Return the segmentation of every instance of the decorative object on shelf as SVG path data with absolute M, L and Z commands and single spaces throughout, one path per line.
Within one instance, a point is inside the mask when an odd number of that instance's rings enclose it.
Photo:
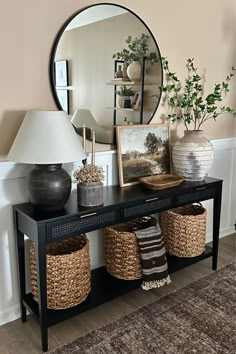
M 123 78 L 123 76 L 122 65 L 118 65 L 118 69 L 115 73 L 115 78 Z
M 74 171 L 73 175 L 74 179 L 73 181 L 77 184 L 77 201 L 79 206 L 89 207 L 93 206 L 102 205 L 103 203 L 103 190 L 104 172 L 102 167 L 92 164 L 87 164 L 79 169 Z
M 32 110 L 27 113 L 8 154 L 7 159 L 12 161 L 29 164 L 36 164 L 30 173 L 27 180 L 27 192 L 29 200 L 35 207 L 47 212 L 53 212 L 63 209 L 69 197 L 71 190 L 71 177 L 62 167 L 62 163 L 66 163 L 70 162 L 83 160 L 86 156 L 77 135 L 70 122 L 66 113 L 62 111 L 54 111 Z
M 83 147 L 85 154 L 86 152 L 86 126 L 87 125 L 83 124 Z
M 94 165 L 95 165 L 95 131 L 92 131 L 92 151 L 91 164 Z
M 62 87 L 68 86 L 68 62 L 67 60 L 64 60 L 60 61 L 55 61 L 55 83 L 56 87 L 59 87 L 64 86 Z
M 159 174 L 165 174 L 170 173 L 170 139 L 169 126 L 165 124 L 157 124 L 153 125 L 134 125 L 116 126 L 117 140 L 118 165 L 119 169 L 119 178 L 120 186 L 122 187 L 135 184 L 140 183 L 140 177 L 149 176 Z
M 131 96 L 132 98 L 135 94 L 135 93 L 131 87 L 128 87 L 123 85 L 119 88 L 121 89 L 116 91 L 116 92 L 118 96 L 117 103 L 120 108 L 130 108 L 131 106 Z M 127 101 L 129 102 L 129 106 L 130 107 L 125 107 L 125 101 Z M 126 105 L 127 106 L 127 102 Z
M 164 174 L 162 175 L 157 175 L 146 177 L 144 177 L 140 178 L 140 181 L 148 188 L 154 190 L 160 190 L 177 186 L 181 184 L 184 180 L 184 178 L 180 176 L 169 174 Z
M 91 290 L 91 273 L 90 264 L 89 241 L 85 235 L 79 235 L 60 241 L 48 244 L 46 247 L 47 271 L 47 306 L 48 308 L 57 310 L 70 308 L 77 305 L 85 300 Z M 38 290 L 37 273 L 35 249 L 34 243 L 31 241 L 30 250 L 31 287 L 34 300 L 38 302 Z
M 142 271 L 140 254 L 137 239 L 134 230 L 140 229 L 155 224 L 157 220 L 152 219 L 140 218 L 124 223 L 110 226 L 104 229 L 105 245 L 105 265 L 107 270 L 110 274 L 116 278 L 121 279 L 129 280 L 140 279 L 142 278 Z
M 225 96 L 229 91 L 229 83 L 235 73 L 236 70 L 233 66 L 231 72 L 221 84 L 215 84 L 214 90 L 204 98 L 203 95 L 204 93 L 203 76 L 199 75 L 198 70 L 194 64 L 194 59 L 187 59 L 187 64 L 188 76 L 183 85 L 174 72 L 170 71 L 167 58 L 162 58 L 163 67 L 167 75 L 167 84 L 160 87 L 160 90 L 166 95 L 168 104 L 173 111 L 168 116 L 172 122 L 177 122 L 182 123 L 186 126 L 185 136 L 174 144 L 172 158 L 175 173 L 182 176 L 187 180 L 192 181 L 202 181 L 207 175 L 213 162 L 213 146 L 211 142 L 206 139 L 200 129 L 205 122 L 211 119 L 215 120 L 220 115 L 224 113 L 230 113 L 236 116 L 236 111 L 230 107 L 222 105 L 219 106 L 218 102 L 222 102 L 224 93 Z M 189 126 L 193 126 L 193 130 L 189 130 Z
M 127 67 L 128 67 L 127 63 L 123 63 L 122 75 L 124 80 L 129 80 L 129 78 L 127 72 Z
M 141 98 L 141 94 L 140 92 L 136 92 L 134 96 L 133 103 L 133 107 L 134 109 L 138 109 L 140 105 Z
M 113 59 L 122 60 L 128 65 L 127 70 L 128 77 L 132 81 L 141 81 L 141 68 L 145 57 L 145 60 L 152 64 L 157 63 L 159 61 L 158 57 L 157 52 L 150 52 L 148 43 L 150 36 L 146 34 L 142 33 L 140 37 L 133 38 L 130 34 L 125 41 L 127 45 L 128 49 L 125 48 L 117 53 L 113 54 Z
M 123 78 L 112 78 L 112 80 L 108 83 L 111 84 L 118 85 L 123 83 L 125 84 L 129 84 L 131 82 L 129 78 L 121 77 Z
M 141 80 L 141 76 L 142 68 L 141 63 L 138 61 L 134 61 L 128 66 L 127 70 L 127 74 L 130 80 L 135 82 L 139 82 Z
M 201 255 L 205 251 L 206 235 L 206 221 L 207 211 L 201 204 L 197 205 L 192 204 L 186 206 L 173 209 L 160 213 L 160 223 L 163 236 L 167 251 L 171 255 L 179 257 L 193 257 Z

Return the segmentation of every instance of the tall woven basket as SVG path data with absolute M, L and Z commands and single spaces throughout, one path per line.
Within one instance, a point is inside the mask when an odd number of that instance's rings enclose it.
M 84 301 L 87 297 L 91 289 L 91 275 L 90 266 L 89 241 L 85 235 L 80 235 L 57 242 L 53 243 L 47 245 L 46 255 L 47 267 L 47 307 L 51 309 L 64 309 L 72 307 Z M 35 301 L 38 301 L 38 293 L 37 276 L 35 252 L 35 247 L 33 241 L 30 246 L 30 258 L 31 280 L 32 293 Z
M 160 223 L 161 229 L 165 244 L 167 252 L 171 255 L 182 257 L 192 257 L 197 256 L 203 253 L 205 249 L 206 235 L 206 217 L 207 213 L 206 209 L 201 206 L 203 205 L 189 205 L 173 209 L 160 213 Z
M 104 229 L 105 241 L 105 265 L 108 272 L 113 276 L 120 279 L 129 280 L 142 279 L 142 271 L 140 254 L 137 239 L 134 230 L 140 229 L 144 228 L 148 226 L 152 223 L 156 222 L 153 218 L 148 220 L 144 218 L 133 220 L 126 223 L 114 225 L 112 227 L 108 227 Z

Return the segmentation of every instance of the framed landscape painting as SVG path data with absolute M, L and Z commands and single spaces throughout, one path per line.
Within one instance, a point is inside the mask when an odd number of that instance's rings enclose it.
M 116 126 L 117 140 L 118 166 L 119 168 L 119 181 L 121 187 L 140 183 L 139 179 L 142 177 L 161 174 L 167 174 L 171 172 L 170 155 L 170 138 L 169 125 L 165 124 L 155 124 L 151 125 L 138 125 Z

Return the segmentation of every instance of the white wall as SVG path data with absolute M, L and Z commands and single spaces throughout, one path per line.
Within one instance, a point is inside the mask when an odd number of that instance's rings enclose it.
M 0 162 L 0 193 L 1 197 L 0 202 L 0 325 L 6 323 L 19 317 L 19 310 L 17 273 L 15 247 L 13 229 L 12 204 L 20 203 L 27 200 L 25 191 L 26 189 L 25 177 L 30 166 L 22 165 L 9 162 Z M 212 141 L 215 149 L 215 156 L 213 166 L 209 175 L 213 177 L 224 179 L 223 186 L 222 212 L 221 215 L 221 236 L 234 232 L 234 227 L 236 212 L 236 193 L 234 183 L 235 183 L 236 159 L 236 138 Z M 96 153 L 96 163 L 103 166 L 106 174 L 106 184 L 111 185 L 118 184 L 117 161 L 116 151 L 114 151 Z M 103 245 L 101 231 L 89 233 L 91 254 L 92 268 L 95 268 L 103 264 Z M 212 223 L 212 200 L 204 202 L 208 210 L 207 239 L 211 241 Z M 69 170 L 73 165 L 68 165 Z M 73 168 L 78 167 L 75 163 Z

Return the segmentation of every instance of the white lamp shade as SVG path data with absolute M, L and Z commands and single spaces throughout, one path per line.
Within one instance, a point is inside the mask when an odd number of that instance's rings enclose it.
M 86 158 L 86 156 L 81 143 L 72 125 L 69 120 L 68 115 L 63 111 L 54 111 L 32 110 L 27 113 L 19 130 L 11 148 L 8 154 L 7 159 L 12 161 L 33 164 L 55 164 L 64 163 L 82 160 Z

